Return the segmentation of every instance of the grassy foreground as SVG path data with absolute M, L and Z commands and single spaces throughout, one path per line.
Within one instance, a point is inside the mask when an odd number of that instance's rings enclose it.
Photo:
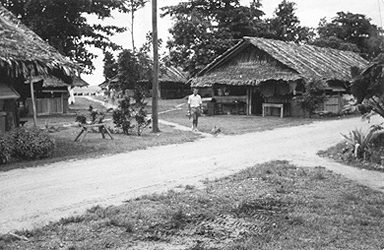
M 299 168 L 284 161 L 276 161 L 258 165 L 228 177 L 212 181 L 206 181 L 203 188 L 188 186 L 180 187 L 167 193 L 150 195 L 127 201 L 123 205 L 115 207 L 93 207 L 81 216 L 69 217 L 35 230 L 16 232 L 14 236 L 9 234 L 0 236 L 0 249 L 64 249 L 68 250 L 89 249 L 187 249 L 191 250 L 236 249 L 328 249 L 384 249 L 383 229 L 384 225 L 384 194 L 356 184 L 323 168 Z

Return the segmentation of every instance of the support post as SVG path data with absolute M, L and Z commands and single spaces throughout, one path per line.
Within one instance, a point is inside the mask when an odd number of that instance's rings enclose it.
M 157 0 L 152 0 L 152 26 L 153 32 L 152 30 L 153 40 L 153 50 L 154 58 L 153 75 L 152 96 L 152 132 L 157 133 L 155 132 L 159 132 L 158 123 L 158 73 L 159 69 L 158 54 L 158 43 L 157 22 Z
M 36 105 L 35 101 L 34 88 L 32 78 L 30 74 L 29 79 L 30 88 L 31 96 L 32 105 L 33 113 L 33 117 L 34 125 L 36 128 L 37 124 L 37 116 Z

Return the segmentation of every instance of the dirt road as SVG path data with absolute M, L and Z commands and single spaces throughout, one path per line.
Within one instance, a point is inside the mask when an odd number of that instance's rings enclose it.
M 302 166 L 323 166 L 367 186 L 383 191 L 384 181 L 384 173 L 371 172 L 341 165 L 316 156 L 318 150 L 325 149 L 339 142 L 342 138 L 340 133 L 347 134 L 349 130 L 362 127 L 366 128 L 382 120 L 377 116 L 372 118 L 371 124 L 361 122 L 360 118 L 352 118 L 340 120 L 319 122 L 303 126 L 283 128 L 263 132 L 234 136 L 207 137 L 195 142 L 178 145 L 155 147 L 143 150 L 94 159 L 58 163 L 42 167 L 16 170 L 0 173 L 0 234 L 23 228 L 28 229 L 34 226 L 40 226 L 53 220 L 84 212 L 88 208 L 97 205 L 117 205 L 128 199 L 144 194 L 168 190 L 180 184 L 201 185 L 201 180 L 210 179 L 227 175 L 256 164 L 272 160 L 286 160 Z

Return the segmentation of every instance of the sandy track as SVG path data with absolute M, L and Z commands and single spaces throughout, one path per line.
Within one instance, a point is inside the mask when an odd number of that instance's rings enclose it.
M 316 122 L 312 124 L 294 127 L 282 128 L 263 132 L 234 136 L 207 137 L 196 142 L 158 147 L 94 159 L 55 163 L 49 166 L 15 170 L 0 173 L 0 234 L 22 228 L 29 229 L 35 226 L 41 226 L 53 220 L 84 212 L 88 208 L 97 205 L 119 205 L 125 200 L 145 194 L 164 191 L 180 184 L 201 185 L 201 180 L 210 179 L 227 175 L 256 164 L 272 160 L 286 160 L 302 166 L 323 166 L 367 186 L 383 191 L 384 181 L 384 173 L 379 173 L 348 167 L 316 156 L 317 151 L 333 145 L 342 139 L 340 133 L 345 133 L 354 128 L 367 127 L 380 121 L 381 117 L 375 116 L 371 124 L 361 122 L 360 118 L 353 118 L 331 121 Z

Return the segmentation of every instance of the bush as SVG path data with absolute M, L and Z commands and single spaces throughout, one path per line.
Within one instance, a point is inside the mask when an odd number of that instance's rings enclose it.
M 7 134 L 0 135 L 0 164 L 4 164 L 8 163 L 11 159 L 14 149 L 14 140 L 13 136 L 10 135 L 10 133 L 5 133 Z
M 31 160 L 38 159 L 47 158 L 53 155 L 55 148 L 55 141 L 50 137 L 48 133 L 37 128 L 19 128 L 12 131 L 14 139 L 14 151 L 13 155 L 18 158 L 25 160 Z
M 148 127 L 151 123 L 151 119 L 148 119 L 146 111 L 144 108 L 145 104 L 141 104 L 131 105 L 130 103 L 130 99 L 131 98 L 127 97 L 120 102 L 118 108 L 113 111 L 113 121 L 116 127 L 122 129 L 124 134 L 128 135 L 133 133 L 133 131 L 136 127 L 137 131 L 137 135 L 141 135 L 144 129 Z

